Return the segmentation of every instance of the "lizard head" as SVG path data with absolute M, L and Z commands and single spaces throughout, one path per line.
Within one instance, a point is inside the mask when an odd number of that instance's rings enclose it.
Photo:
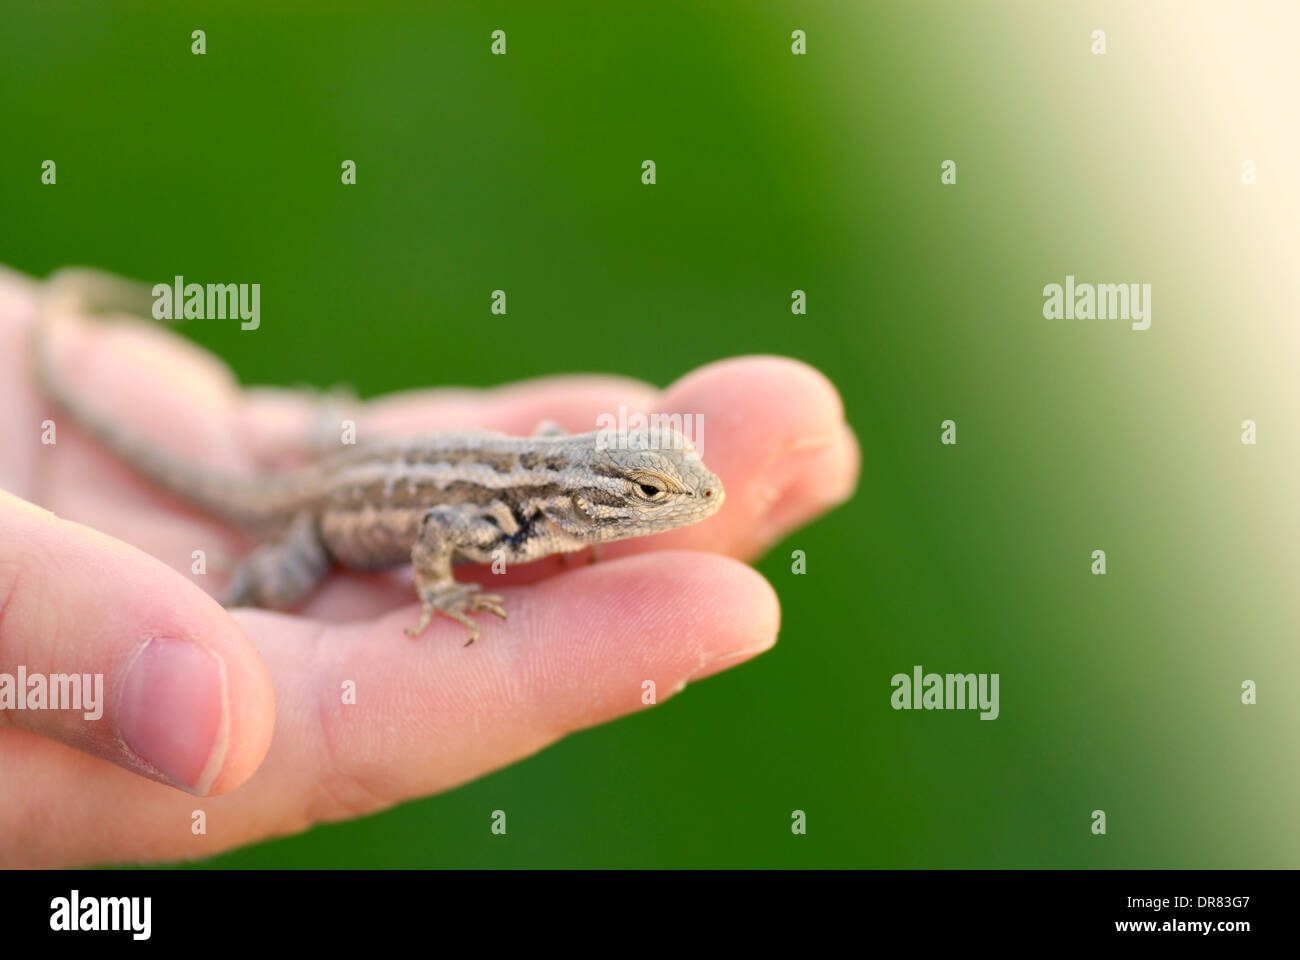
M 587 480 L 571 495 L 572 515 L 568 519 L 582 539 L 601 541 L 642 536 L 696 523 L 714 514 L 721 507 L 725 494 L 720 479 L 706 467 L 689 439 L 677 431 L 667 429 L 632 430 L 619 435 L 617 443 L 595 451 Z

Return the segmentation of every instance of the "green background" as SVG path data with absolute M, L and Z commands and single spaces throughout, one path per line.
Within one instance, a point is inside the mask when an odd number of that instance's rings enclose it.
M 757 565 L 781 596 L 783 627 L 775 650 L 654 710 L 572 736 L 528 760 L 447 794 L 208 860 L 210 866 L 1101 867 L 1298 866 L 1296 712 L 1295 399 L 1278 333 L 1289 321 L 1268 291 L 1293 281 L 1246 229 L 1264 193 L 1230 189 L 1239 154 L 1229 147 L 1225 187 L 1193 87 L 1201 60 L 1157 71 L 1151 51 L 1178 44 L 1177 17 L 1159 27 L 1093 4 L 523 3 L 340 7 L 314 5 L 12 4 L 0 37 L 0 262 L 39 275 L 75 262 L 158 283 L 173 277 L 262 284 L 262 328 L 193 320 L 179 329 L 223 356 L 246 383 L 352 384 L 362 395 L 442 383 L 482 385 L 565 372 L 608 371 L 665 384 L 702 363 L 742 353 L 785 353 L 819 367 L 839 388 L 864 452 L 856 498 L 777 546 Z M 1044 321 L 1041 288 L 1070 272 L 1084 280 L 1153 283 L 1153 328 L 1138 334 L 1119 321 Z M 912 669 L 1001 674 L 1001 716 L 891 710 L 889 677 Z M 1112 38 L 1106 58 L 1089 55 L 1089 31 L 1105 20 Z M 489 834 L 489 811 L 510 811 L 509 837 Z M 1258 447 L 1239 443 L 1243 418 L 1261 423 Z M 1242 679 L 1260 683 L 1260 704 L 1240 704 Z M 807 290 L 808 316 L 791 316 L 791 290 Z M 957 446 L 939 444 L 941 420 L 958 422 Z M 489 293 L 508 293 L 508 316 L 490 315 Z M 495 28 L 508 32 L 508 55 L 488 54 Z M 791 55 L 792 29 L 808 32 L 808 55 Z M 1090 811 L 1107 811 L 1108 835 L 1092 836 Z M 206 30 L 207 55 L 190 54 L 191 30 Z M 57 160 L 57 186 L 40 185 L 44 159 Z M 1107 576 L 1088 572 L 1096 548 L 1108 552 Z M 342 160 L 357 162 L 357 185 L 340 185 Z M 807 811 L 808 835 L 791 835 L 794 809 Z M 641 184 L 642 160 L 656 160 L 658 184 Z M 957 161 L 957 185 L 939 184 L 945 159 Z M 793 549 L 807 551 L 807 575 L 791 574 Z

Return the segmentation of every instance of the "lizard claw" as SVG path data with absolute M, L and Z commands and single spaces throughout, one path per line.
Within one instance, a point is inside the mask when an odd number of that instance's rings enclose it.
M 473 600 L 473 609 L 478 610 L 484 610 L 492 613 L 503 619 L 507 619 L 507 614 L 503 606 L 504 600 L 502 596 L 494 594 L 476 594 Z
M 487 611 L 505 619 L 507 614 L 504 608 L 504 597 L 499 594 L 483 594 L 481 584 L 451 581 L 433 585 L 420 591 L 422 606 L 421 615 L 417 623 L 404 631 L 410 636 L 417 636 L 425 630 L 436 613 L 440 612 L 466 626 L 470 634 L 466 646 L 475 642 L 480 634 L 480 626 L 467 614 L 479 611 Z

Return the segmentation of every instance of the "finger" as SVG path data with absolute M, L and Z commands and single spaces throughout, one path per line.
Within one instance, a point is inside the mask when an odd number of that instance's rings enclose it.
M 307 671 L 280 650 L 268 653 L 271 669 L 286 668 L 286 683 L 277 683 L 282 705 L 280 735 L 299 752 L 291 766 L 301 768 L 302 757 L 315 758 L 316 774 L 284 782 L 248 785 L 324 807 L 327 820 L 454 786 L 528 754 L 570 732 L 659 704 L 690 683 L 770 649 L 779 628 L 779 608 L 772 587 L 753 569 L 723 557 L 693 552 L 662 552 L 584 568 L 569 575 L 529 586 L 502 588 L 509 620 L 476 614 L 482 635 L 474 647 L 464 648 L 465 628 L 447 617 L 436 617 L 426 634 L 412 641 L 401 630 L 418 618 L 418 606 L 409 603 L 368 625 L 328 628 L 317 643 Z M 345 680 L 355 684 L 357 710 L 340 702 Z M 240 617 L 283 619 L 252 612 Z
M 532 753 L 574 730 L 661 704 L 688 683 L 744 661 L 773 645 L 780 617 L 772 588 L 750 568 L 720 556 L 667 551 L 594 566 L 534 586 L 505 589 L 509 621 L 476 613 L 483 635 L 473 647 L 464 647 L 465 628 L 440 615 L 423 636 L 412 640 L 401 632 L 419 613 L 412 603 L 366 626 L 332 626 L 260 611 L 240 611 L 237 616 L 253 636 L 275 636 L 262 647 L 275 681 L 280 706 L 274 743 L 264 765 L 242 790 L 203 803 L 208 833 L 198 838 L 190 831 L 192 804 L 147 785 L 137 787 L 102 763 L 94 772 L 71 758 L 30 769 L 35 791 L 58 814 L 73 806 L 68 784 L 78 777 L 93 785 L 98 809 L 115 812 L 116 830 L 66 831 L 39 852 L 45 863 L 103 862 L 143 856 L 158 859 L 205 856 L 243 843 L 373 811 L 408 798 L 450 788 Z M 9 811 L 0 804 L 0 837 L 11 827 Z M 0 764 L 21 763 L 21 759 L 0 752 Z
M 242 631 L 214 601 L 162 564 L 131 547 L 0 493 L 0 725 L 40 735 L 122 766 L 136 774 L 198 794 L 227 792 L 249 778 L 266 752 L 274 722 L 274 696 L 264 666 Z M 12 734 L 0 729 L 0 740 Z
M 25 497 L 32 493 L 39 447 L 37 440 L 41 431 L 41 419 L 32 388 L 27 337 L 30 324 L 36 315 L 38 283 L 31 278 L 0 265 L 0 365 L 0 407 L 12 428 L 0 432 L 0 487 Z

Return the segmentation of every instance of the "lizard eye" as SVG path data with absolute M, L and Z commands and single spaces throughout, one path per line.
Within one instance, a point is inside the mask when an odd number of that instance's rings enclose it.
M 672 479 L 650 471 L 638 471 L 627 478 L 634 486 L 632 494 L 645 502 L 658 503 L 665 500 L 668 493 L 678 493 L 682 492 Z

